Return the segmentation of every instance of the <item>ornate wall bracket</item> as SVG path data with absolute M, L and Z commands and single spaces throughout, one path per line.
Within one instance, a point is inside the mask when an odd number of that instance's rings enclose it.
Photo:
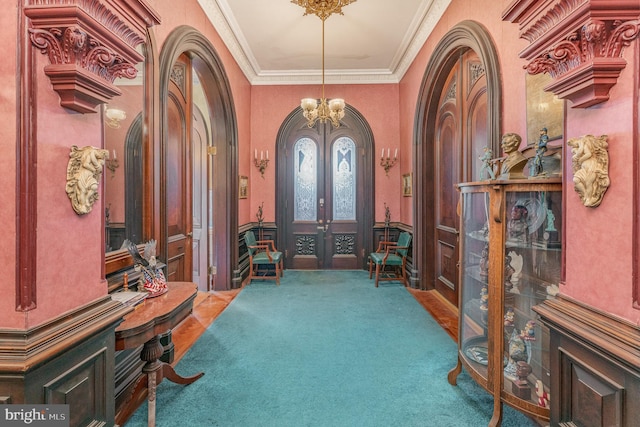
M 79 215 L 83 215 L 91 212 L 94 203 L 98 200 L 99 194 L 99 184 L 102 174 L 105 159 L 109 157 L 109 151 L 90 146 L 79 148 L 74 145 L 71 148 L 67 170 L 67 175 L 66 192 L 71 202 L 73 209 Z
M 608 100 L 610 90 L 616 83 L 621 71 L 626 67 L 626 61 L 622 56 L 623 51 L 640 33 L 640 3 L 636 0 L 560 0 L 542 2 L 531 0 L 515 0 L 503 15 L 503 19 L 520 24 L 520 36 L 531 44 L 520 53 L 520 57 L 529 61 L 525 68 L 530 74 L 547 73 L 555 80 L 544 89 L 552 92 L 559 97 L 573 102 L 572 108 L 585 108 Z
M 592 135 L 586 135 L 582 137 L 570 139 L 567 143 L 571 148 L 572 156 L 572 164 L 574 188 L 580 197 L 585 207 L 595 207 L 599 206 L 610 183 L 608 168 L 609 161 L 607 135 L 601 135 L 599 138 Z
M 143 0 L 36 0 L 24 8 L 25 15 L 30 19 L 29 33 L 32 44 L 48 57 L 50 64 L 44 67 L 45 74 L 49 77 L 55 91 L 59 94 L 61 106 L 83 113 L 96 112 L 97 105 L 107 102 L 122 92 L 112 83 L 117 77 L 135 78 L 137 71 L 134 66 L 145 59 L 135 48 L 146 40 L 146 28 L 159 23 L 159 18 L 155 12 L 149 8 Z

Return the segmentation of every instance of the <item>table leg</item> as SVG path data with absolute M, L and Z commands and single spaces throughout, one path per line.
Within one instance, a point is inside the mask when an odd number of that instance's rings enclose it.
M 155 427 L 156 402 L 157 373 L 162 367 L 162 362 L 158 360 L 162 355 L 165 350 L 160 342 L 160 336 L 157 335 L 144 344 L 141 354 L 141 359 L 147 362 L 143 368 L 143 372 L 147 374 L 148 390 L 148 427 Z
M 155 427 L 156 413 L 156 389 L 158 384 L 165 378 L 175 383 L 182 384 L 191 384 L 204 375 L 204 371 L 191 377 L 183 377 L 177 374 L 171 365 L 165 363 L 159 360 L 165 350 L 160 341 L 160 335 L 157 335 L 144 344 L 141 354 L 141 359 L 147 363 L 143 368 L 143 372 L 147 374 L 148 394 L 148 427 Z

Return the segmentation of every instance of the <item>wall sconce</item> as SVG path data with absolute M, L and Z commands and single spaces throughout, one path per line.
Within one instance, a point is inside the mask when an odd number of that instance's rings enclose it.
M 105 112 L 106 119 L 106 124 L 110 127 L 116 129 L 120 128 L 120 122 L 126 118 L 126 112 L 122 110 L 113 108 L 107 108 Z
M 260 155 L 260 159 L 258 159 L 257 150 L 255 150 L 254 153 L 254 164 L 259 170 L 261 174 L 261 176 L 264 180 L 264 173 L 268 165 L 269 161 L 269 157 L 268 150 L 266 152 L 266 158 L 264 151 L 261 150 Z
M 116 149 L 112 150 L 112 158 L 108 156 L 105 160 L 105 166 L 111 171 L 112 175 L 112 178 L 115 174 L 115 170 L 119 167 L 119 162 L 116 155 Z
M 388 172 L 397 162 L 397 157 L 398 151 L 396 147 L 393 158 L 391 158 L 390 153 L 390 149 L 387 149 L 387 155 L 385 159 L 385 150 L 383 147 L 381 154 L 381 156 L 380 165 L 384 168 L 386 176 L 388 176 Z

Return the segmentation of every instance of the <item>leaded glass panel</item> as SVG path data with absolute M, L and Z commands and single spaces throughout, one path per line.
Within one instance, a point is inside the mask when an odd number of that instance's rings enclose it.
M 294 181 L 294 221 L 316 221 L 317 217 L 317 209 L 316 205 L 317 197 L 317 145 L 311 138 L 302 138 L 295 143 L 294 150 L 294 160 L 295 164 Z
M 351 138 L 345 137 L 341 137 L 334 143 L 332 153 L 333 177 L 333 220 L 356 220 L 356 147 L 355 143 Z

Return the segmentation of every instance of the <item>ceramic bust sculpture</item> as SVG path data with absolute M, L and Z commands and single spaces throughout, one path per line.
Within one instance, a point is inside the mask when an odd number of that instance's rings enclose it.
M 500 179 L 524 178 L 523 170 L 528 160 L 524 156 L 518 149 L 522 141 L 521 136 L 515 133 L 507 133 L 502 136 L 501 145 L 502 149 L 505 156 L 501 162 L 500 175 Z

